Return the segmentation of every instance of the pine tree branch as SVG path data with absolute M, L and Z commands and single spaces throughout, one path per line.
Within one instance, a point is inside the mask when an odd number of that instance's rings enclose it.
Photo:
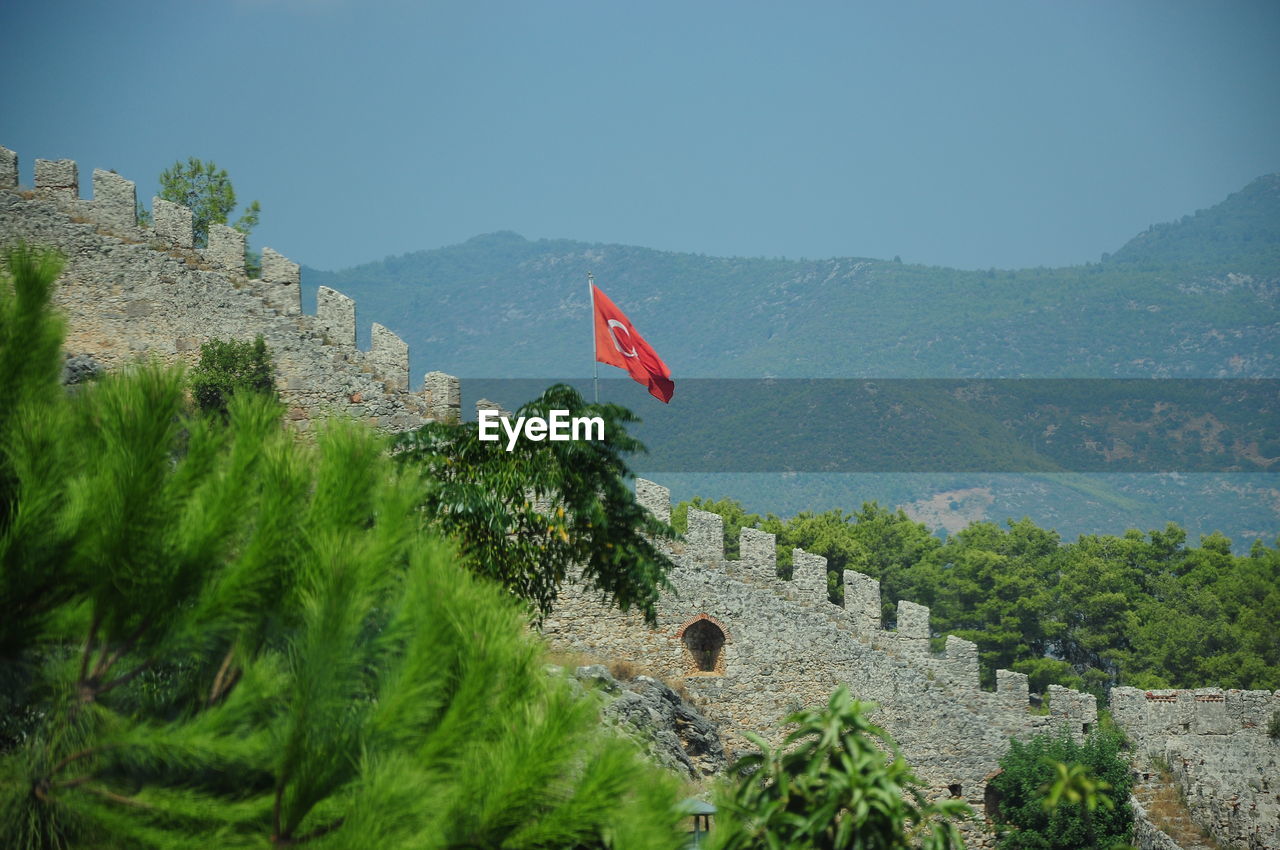
M 107 748 L 106 746 L 97 746 L 83 749 L 69 755 L 60 760 L 47 774 L 51 778 L 56 775 L 69 765 L 77 761 L 98 753 Z
M 98 679 L 104 676 L 119 659 L 133 649 L 150 624 L 149 621 L 145 621 L 136 628 L 119 648 L 113 653 L 109 653 L 105 643 L 102 656 L 92 675 L 92 679 Z
M 282 780 L 277 786 L 275 793 L 273 807 L 273 829 L 270 841 L 274 844 L 278 844 L 283 841 L 288 842 L 289 838 L 280 836 L 282 799 L 284 792 L 284 784 Z
M 83 785 L 82 790 L 104 798 L 114 802 L 139 808 L 152 809 L 153 807 L 137 800 L 114 793 L 105 789 L 97 788 L 87 785 Z
M 154 659 L 149 658 L 141 663 L 131 671 L 107 683 L 95 686 L 93 696 L 94 699 L 114 689 L 131 681 L 150 667 Z
M 95 639 L 96 634 L 101 624 L 101 614 L 95 612 L 88 631 L 82 653 L 81 663 L 78 678 L 78 682 L 84 682 L 87 676 L 89 661 L 94 649 Z
M 233 644 L 228 650 L 217 672 L 206 704 L 211 707 L 221 700 L 239 679 L 240 669 L 231 670 L 231 665 L 234 657 L 235 649 Z
M 308 841 L 314 841 L 318 838 L 328 835 L 342 825 L 346 818 L 338 818 L 337 820 L 322 827 L 317 827 L 312 831 L 294 838 L 271 838 L 271 843 L 283 847 L 289 847 L 304 844 Z

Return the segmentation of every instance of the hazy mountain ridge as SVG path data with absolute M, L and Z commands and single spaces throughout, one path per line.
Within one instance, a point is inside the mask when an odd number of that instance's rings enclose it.
M 415 352 L 414 373 L 434 368 L 474 377 L 585 376 L 590 368 L 586 272 L 628 313 L 678 377 L 1018 377 L 1276 377 L 1280 370 L 1280 174 L 1261 178 L 1214 207 L 1137 235 L 1103 262 L 1063 268 L 970 271 L 861 258 L 802 260 L 709 257 L 628 246 L 556 240 L 530 241 L 510 232 L 481 235 L 459 245 L 402 255 L 336 272 L 304 269 L 306 283 L 330 285 L 356 298 L 372 314 L 401 317 L 389 324 Z
M 959 270 L 864 258 L 805 260 L 709 257 L 629 246 L 557 240 L 529 241 L 513 233 L 493 233 L 440 249 L 416 252 L 335 272 L 304 269 L 304 298 L 314 299 L 314 284 L 329 285 L 357 299 L 363 316 L 377 316 L 411 344 L 414 376 L 435 368 L 472 378 L 589 376 L 591 365 L 587 271 L 626 312 L 680 378 L 693 377 L 1280 377 L 1280 178 L 1279 174 L 1257 179 L 1219 204 L 1136 235 L 1101 262 L 1062 268 Z M 1275 476 L 1074 476 L 1068 480 L 941 476 L 806 476 L 783 485 L 764 476 L 732 476 L 718 489 L 707 475 L 672 476 L 673 496 L 734 496 L 753 510 L 786 513 L 803 508 L 855 507 L 863 498 L 904 505 L 946 490 L 989 486 L 995 501 L 983 508 L 991 520 L 1026 514 L 1067 534 L 1161 527 L 1166 520 L 1179 521 L 1194 535 L 1220 529 L 1247 547 L 1248 538 L 1274 539 L 1280 528 L 1280 491 L 1270 485 Z

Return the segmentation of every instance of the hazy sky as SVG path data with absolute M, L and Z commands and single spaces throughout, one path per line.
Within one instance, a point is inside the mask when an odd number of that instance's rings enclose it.
M 111 168 L 136 181 L 148 202 L 163 167 L 193 154 L 229 169 L 242 200 L 260 199 L 264 215 L 252 241 L 322 269 L 458 242 L 494 230 L 723 255 L 808 257 L 865 256 L 965 267 L 1055 265 L 1095 260 L 1146 227 L 1216 203 L 1280 163 L 1280 2 L 1257 2 L 757 2 L 696 0 L 625 2 L 395 2 L 388 0 L 228 0 L 135 2 L 7 0 L 0 5 L 0 144 L 18 151 L 26 184 L 35 158 L 77 158 L 86 195 L 92 167 Z

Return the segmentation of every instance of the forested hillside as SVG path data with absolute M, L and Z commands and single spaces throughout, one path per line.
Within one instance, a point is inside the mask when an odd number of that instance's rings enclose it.
M 489 234 L 455 246 L 394 257 L 337 272 L 304 269 L 304 282 L 332 286 L 354 297 L 370 315 L 400 317 L 389 324 L 415 353 L 414 373 L 437 368 L 467 377 L 572 377 L 590 374 L 586 272 L 631 316 L 679 377 L 947 377 L 1280 376 L 1280 174 L 1261 178 L 1214 207 L 1139 235 L 1101 262 L 1063 268 L 959 270 L 864 258 L 817 260 L 725 258 L 559 240 L 528 241 L 514 233 Z
M 957 270 L 866 258 L 819 260 L 724 258 L 558 240 L 528 241 L 513 233 L 489 234 L 451 247 L 408 254 L 337 272 L 304 269 L 304 298 L 314 298 L 315 284 L 329 285 L 357 298 L 363 316 L 398 317 L 390 325 L 412 345 L 414 375 L 439 368 L 464 376 L 465 407 L 487 392 L 475 378 L 587 376 L 591 370 L 586 271 L 629 315 L 671 367 L 677 381 L 676 407 L 687 401 L 687 377 L 1278 377 L 1280 364 L 1280 174 L 1258 179 L 1210 209 L 1150 228 L 1096 263 L 1064 268 Z M 1280 531 L 1280 491 L 1271 475 L 1109 475 L 1034 478 L 977 474 L 751 475 L 740 467 L 732 478 L 699 473 L 668 474 L 663 479 L 678 497 L 732 495 L 760 513 L 855 506 L 870 499 L 911 506 L 935 528 L 959 528 L 968 520 L 1028 516 L 1070 538 L 1078 534 L 1158 528 L 1174 519 L 1192 535 L 1222 531 L 1244 552 L 1255 538 L 1271 542 Z M 642 418 L 661 419 L 664 411 L 642 401 L 635 406 Z M 491 396 L 511 409 L 536 393 Z M 727 448 L 739 444 L 726 421 L 718 421 Z M 1034 437 L 1023 428 L 1018 435 L 1030 448 Z

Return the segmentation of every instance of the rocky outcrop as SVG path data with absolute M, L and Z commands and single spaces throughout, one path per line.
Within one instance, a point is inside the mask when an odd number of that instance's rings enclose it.
M 606 699 L 601 713 L 605 722 L 635 739 L 655 761 L 689 779 L 718 775 L 726 768 L 727 760 L 718 729 L 668 685 L 649 676 L 639 675 L 627 681 L 619 681 L 601 664 L 577 667 L 574 677 Z

